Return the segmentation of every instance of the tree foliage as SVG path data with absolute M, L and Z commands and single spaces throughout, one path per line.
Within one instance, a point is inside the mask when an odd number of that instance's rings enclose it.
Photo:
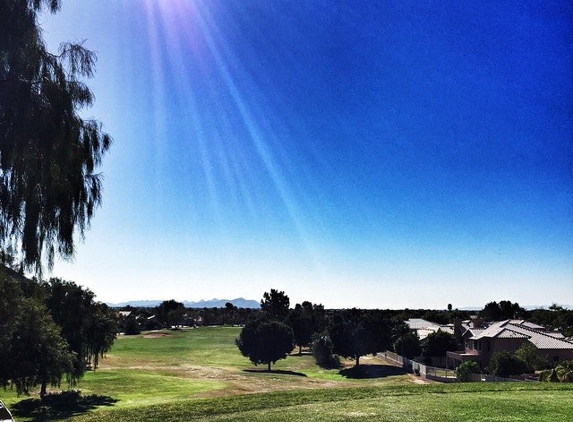
M 287 357 L 294 347 L 294 338 L 292 329 L 288 325 L 276 320 L 271 320 L 263 316 L 249 321 L 243 328 L 238 339 L 236 339 L 236 344 L 242 355 L 248 358 L 254 365 L 263 364 L 267 364 L 269 372 L 272 364 L 279 360 Z
M 325 332 L 321 334 L 316 334 L 312 343 L 312 353 L 316 363 L 321 367 L 329 369 L 334 368 L 340 366 L 340 362 L 334 354 L 334 346 L 331 339 Z
M 445 356 L 448 351 L 456 351 L 458 347 L 456 339 L 454 335 L 444 331 L 439 330 L 438 332 L 431 333 L 427 336 L 427 340 L 424 349 L 424 356 Z
M 548 360 L 541 355 L 538 348 L 533 344 L 529 342 L 525 342 L 515 353 L 516 358 L 517 358 L 524 362 L 528 372 L 545 369 L 549 366 Z
M 563 362 L 556 366 L 555 371 L 557 378 L 560 382 L 573 382 L 573 360 L 569 360 Z
M 573 337 L 573 310 L 567 309 L 555 304 L 554 304 L 548 309 L 537 309 L 533 311 L 530 320 L 535 323 L 555 329 L 559 330 L 566 337 Z
M 498 303 L 494 301 L 486 304 L 483 310 L 478 313 L 480 317 L 487 321 L 498 321 L 502 320 L 518 318 L 522 318 L 526 315 L 526 311 L 517 303 L 513 303 L 507 300 L 503 300 Z
M 126 336 L 129 335 L 137 335 L 141 333 L 139 326 L 135 317 L 130 315 L 126 319 L 125 317 L 124 326 L 124 333 Z
M 80 286 L 73 282 L 62 280 L 58 278 L 53 278 L 43 285 L 47 295 L 46 304 L 54 320 L 61 328 L 63 338 L 67 341 L 69 350 L 75 355 L 73 370 L 69 375 L 73 381 L 80 379 L 87 368 L 97 368 L 100 357 L 110 350 L 116 337 L 117 327 L 117 321 L 111 310 L 104 304 L 95 301 L 95 296 L 91 291 Z
M 458 365 L 456 369 L 456 380 L 463 382 L 467 382 L 472 381 L 471 374 L 480 374 L 480 369 L 478 364 L 474 361 L 465 361 Z
M 390 347 L 390 327 L 387 321 L 379 311 L 370 311 L 353 309 L 335 314 L 329 327 L 329 334 L 334 346 L 334 352 L 338 355 L 355 360 L 355 366 L 359 366 L 360 362 L 360 357 L 369 354 L 374 354 L 387 349 Z
M 26 282 L 15 279 L 6 267 L 0 269 L 0 351 L 0 384 L 6 386 L 10 384 L 14 385 L 19 394 L 28 393 L 31 388 L 41 384 L 41 396 L 45 395 L 47 385 L 59 385 L 63 376 L 73 372 L 74 355 L 68 350 L 67 342 L 61 337 L 61 328 L 55 323 L 42 301 L 37 298 L 41 292 L 38 285 L 25 286 Z M 33 293 L 27 296 L 25 290 Z
M 266 292 L 263 294 L 263 298 L 260 303 L 261 309 L 268 317 L 272 319 L 276 319 L 281 321 L 285 321 L 289 314 L 290 300 L 288 296 L 282 291 L 271 289 L 270 292 Z
M 323 305 L 313 305 L 310 301 L 305 301 L 301 304 L 296 304 L 295 308 L 290 311 L 287 322 L 293 330 L 296 344 L 299 348 L 299 355 L 302 351 L 302 347 L 307 347 L 311 345 L 314 333 L 321 332 L 324 328 L 324 321 L 325 313 Z
M 165 327 L 170 327 L 179 324 L 185 312 L 185 308 L 184 304 L 173 299 L 164 301 L 158 306 L 157 310 L 158 314 L 158 318 L 161 324 Z
M 488 372 L 492 375 L 506 378 L 512 375 L 519 375 L 528 372 L 527 364 L 512 353 L 507 351 L 502 351 L 494 354 L 488 367 Z
M 60 0 L 3 0 L 0 4 L 0 248 L 15 247 L 25 268 L 33 268 L 40 272 L 44 262 L 51 268 L 56 255 L 68 260 L 74 253 L 74 234 L 83 237 L 96 208 L 101 204 L 101 176 L 95 172 L 112 141 L 101 129 L 101 122 L 80 118 L 80 110 L 93 104 L 94 96 L 82 79 L 93 77 L 96 55 L 78 43 L 62 43 L 56 55 L 47 50 L 38 22 L 38 14 L 45 10 L 54 14 L 60 7 Z
M 402 335 L 397 338 L 393 345 L 394 352 L 406 358 L 411 359 L 422 354 L 422 349 L 418 335 L 416 332 L 409 332 Z
M 14 367 L 14 372 L 11 376 L 12 381 L 19 393 L 28 393 L 30 388 L 37 385 L 41 385 L 40 394 L 41 398 L 46 395 L 48 385 L 59 386 L 64 375 L 70 376 L 69 381 L 75 380 L 74 371 L 75 356 L 69 349 L 66 341 L 60 334 L 62 329 L 53 321 L 44 305 L 40 304 L 32 298 L 26 298 L 22 300 L 22 317 L 18 334 L 13 340 L 11 362 Z
M 14 385 L 18 393 L 27 393 L 32 388 L 40 384 L 42 397 L 46 394 L 47 385 L 58 386 L 64 377 L 72 385 L 82 376 L 88 367 L 95 369 L 101 356 L 110 349 L 116 334 L 116 322 L 111 311 L 106 305 L 95 302 L 93 294 L 74 283 L 54 279 L 46 283 L 39 283 L 24 278 L 5 267 L 0 267 L 0 351 L 0 386 Z

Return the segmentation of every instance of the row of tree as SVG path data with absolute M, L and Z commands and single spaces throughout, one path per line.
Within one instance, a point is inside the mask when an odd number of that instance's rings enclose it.
M 270 292 L 265 292 L 261 301 L 261 311 L 253 316 L 247 321 L 236 342 L 241 353 L 255 364 L 266 364 L 269 370 L 277 360 L 285 358 L 297 346 L 301 354 L 303 348 L 311 347 L 317 363 L 323 366 L 337 365 L 337 356 L 353 359 L 357 367 L 360 362 L 360 357 L 369 354 L 373 354 L 391 348 L 396 333 L 404 333 L 404 323 L 389 317 L 388 311 L 351 309 L 326 311 L 323 306 L 306 301 L 290 310 L 290 300 L 284 292 L 271 289 Z
M 41 398 L 46 395 L 48 385 L 58 386 L 64 377 L 72 386 L 82 377 L 86 370 L 97 368 L 100 357 L 110 349 L 116 337 L 117 329 L 116 313 L 103 303 L 97 302 L 92 292 L 74 283 L 55 278 L 43 283 L 25 278 L 6 267 L 0 267 L 0 371 L 0 386 L 14 386 L 19 394 L 28 393 L 30 389 L 39 385 Z
M 225 307 L 199 308 L 188 308 L 181 302 L 172 299 L 164 301 L 159 305 L 155 307 L 136 307 L 130 306 L 122 307 L 120 311 L 126 311 L 130 312 L 129 316 L 120 318 L 119 325 L 120 331 L 126 334 L 137 334 L 142 331 L 162 329 L 180 325 L 188 326 L 199 325 L 243 325 L 252 314 L 259 312 L 259 309 L 243 308 L 239 308 L 228 302 Z

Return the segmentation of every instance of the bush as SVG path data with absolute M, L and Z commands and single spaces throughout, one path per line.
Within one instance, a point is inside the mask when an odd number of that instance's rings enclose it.
M 549 369 L 551 370 L 546 370 L 541 372 L 539 376 L 539 380 L 542 382 L 559 382 L 555 369 Z
M 526 342 L 515 352 L 515 356 L 519 359 L 523 361 L 526 365 L 529 372 L 533 372 L 535 370 L 541 370 L 549 368 L 549 362 L 545 358 L 541 356 L 537 347 L 531 343 Z
M 560 364 L 555 368 L 555 372 L 559 381 L 562 382 L 573 382 L 573 360 L 569 360 L 571 361 L 565 361 Z
M 140 329 L 138 324 L 135 318 L 131 316 L 130 316 L 126 319 L 125 324 L 125 329 L 124 334 L 127 335 L 136 335 L 140 334 Z
M 322 334 L 314 339 L 312 343 L 312 353 L 314 357 L 316 362 L 320 367 L 327 368 L 334 368 L 340 366 L 339 360 L 333 353 L 333 344 L 329 336 L 325 334 Z
M 467 361 L 461 363 L 456 369 L 456 380 L 463 382 L 468 382 L 472 381 L 471 374 L 479 374 L 480 370 L 479 366 L 476 362 L 472 361 Z
M 488 370 L 491 375 L 508 378 L 511 375 L 517 375 L 522 374 L 528 371 L 527 365 L 524 361 L 507 351 L 503 351 L 494 354 L 489 365 Z

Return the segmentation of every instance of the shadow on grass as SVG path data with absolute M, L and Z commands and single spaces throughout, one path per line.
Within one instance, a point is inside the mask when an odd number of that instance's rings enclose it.
M 293 371 L 283 370 L 273 370 L 269 371 L 265 369 L 264 370 L 254 369 L 245 369 L 244 372 L 256 373 L 263 374 L 272 374 L 289 375 L 305 377 L 307 377 L 307 375 L 303 373 Z
M 368 365 L 362 364 L 351 368 L 347 368 L 340 371 L 341 375 L 347 378 L 356 379 L 381 378 L 398 375 L 403 375 L 408 373 L 402 368 L 386 365 Z
M 312 356 L 312 352 L 308 350 L 303 350 L 303 351 L 299 353 L 298 351 L 294 352 L 290 354 L 289 353 L 289 357 L 297 357 L 308 356 Z
M 35 422 L 42 422 L 62 420 L 87 412 L 101 406 L 113 406 L 118 400 L 108 396 L 94 395 L 82 396 L 79 391 L 67 391 L 57 394 L 48 394 L 43 400 L 34 398 L 25 399 L 13 405 L 12 410 L 13 415 L 17 417 L 30 418 Z

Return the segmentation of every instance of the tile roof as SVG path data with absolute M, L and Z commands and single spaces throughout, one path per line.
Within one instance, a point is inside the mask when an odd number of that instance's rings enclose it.
M 556 337 L 554 333 L 548 333 L 537 329 L 531 328 L 526 325 L 518 323 L 514 323 L 510 320 L 493 322 L 487 329 L 473 335 L 472 340 L 478 340 L 484 338 L 526 338 L 539 349 L 573 349 L 573 343 L 569 342 L 562 338 Z
M 420 340 L 424 340 L 430 334 L 434 333 L 438 331 L 443 331 L 454 335 L 454 328 L 452 324 L 441 325 L 419 318 L 409 318 L 406 322 L 410 329 L 416 331 Z
M 505 339 L 512 338 L 518 338 L 529 339 L 529 336 L 507 329 L 503 329 L 494 337 L 499 338 L 507 338 Z
M 543 331 L 545 330 L 545 327 L 525 320 L 511 320 L 509 321 L 511 324 L 523 326 L 527 328 L 530 328 Z
M 430 329 L 434 331 L 436 331 L 440 326 L 441 325 L 419 318 L 411 318 L 406 321 L 406 323 L 409 327 L 411 330 Z

